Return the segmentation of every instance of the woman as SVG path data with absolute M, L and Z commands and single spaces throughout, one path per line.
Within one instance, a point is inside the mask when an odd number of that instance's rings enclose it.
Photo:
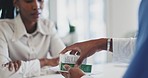
M 40 75 L 40 71 L 42 67 L 47 66 L 57 66 L 58 64 L 58 60 L 59 60 L 57 56 L 60 51 L 66 47 L 57 35 L 56 30 L 53 23 L 47 20 L 41 18 L 40 16 L 43 9 L 44 0 L 13 0 L 13 2 L 18 11 L 19 8 L 19 13 L 16 18 L 9 20 L 11 19 L 5 19 L 0 21 L 0 64 L 3 65 L 3 66 L 0 71 L 1 72 L 5 74 L 2 75 L 7 76 L 5 75 L 6 73 L 8 77 L 6 78 L 10 77 L 14 78 L 15 77 L 19 78 L 24 77 L 29 77 L 36 76 Z M 47 56 L 49 54 L 55 58 L 48 59 Z M 9 71 L 6 72 L 7 68 Z

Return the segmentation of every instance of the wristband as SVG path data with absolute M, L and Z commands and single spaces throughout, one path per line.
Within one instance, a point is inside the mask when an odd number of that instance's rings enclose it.
M 107 52 L 109 52 L 110 51 L 111 39 L 112 38 L 108 38 L 107 43 Z
M 108 38 L 107 43 L 107 63 L 111 62 L 111 58 L 109 57 L 111 57 L 109 52 L 110 50 L 111 42 L 111 38 Z

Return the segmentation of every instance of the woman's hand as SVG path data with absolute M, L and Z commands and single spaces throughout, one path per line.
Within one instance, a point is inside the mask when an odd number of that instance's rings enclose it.
M 59 65 L 59 57 L 55 57 L 57 58 L 48 59 L 48 58 L 39 59 L 40 61 L 41 67 L 48 66 L 55 66 Z
M 85 75 L 83 71 L 78 67 L 76 67 L 76 66 L 72 68 L 68 65 L 63 66 L 65 67 L 65 69 L 69 72 L 61 72 L 62 75 L 66 78 L 80 78 L 84 75 Z
M 19 61 L 11 61 L 3 65 L 4 67 L 8 67 L 9 71 L 11 71 L 15 70 L 15 72 L 19 69 L 21 65 L 21 61 L 17 60 Z
M 48 59 L 47 60 L 47 65 L 50 66 L 55 66 L 59 65 L 59 57 L 56 58 Z

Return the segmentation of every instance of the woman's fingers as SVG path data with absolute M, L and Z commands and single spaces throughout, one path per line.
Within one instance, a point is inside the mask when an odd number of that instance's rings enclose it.
M 13 62 L 9 62 L 8 67 L 9 71 L 12 71 L 14 66 Z
M 11 61 L 7 63 L 2 66 L 7 67 L 8 67 L 9 71 L 13 71 L 13 70 L 17 71 L 21 65 L 21 61 L 12 61 L 14 62 Z
M 19 68 L 19 66 L 17 62 L 13 62 L 15 70 L 16 72 Z

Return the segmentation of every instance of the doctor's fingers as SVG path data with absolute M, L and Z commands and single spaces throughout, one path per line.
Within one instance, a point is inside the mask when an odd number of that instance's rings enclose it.
M 88 56 L 84 54 L 81 54 L 77 61 L 76 62 L 75 67 L 80 66 L 85 58 Z
M 68 46 L 60 53 L 63 54 L 64 54 L 70 51 L 76 51 L 81 52 L 81 49 L 74 44 L 75 45 Z
M 67 72 L 59 72 L 66 78 L 70 78 L 70 74 Z
M 77 50 L 73 50 L 69 53 L 72 55 L 80 55 L 80 52 Z

